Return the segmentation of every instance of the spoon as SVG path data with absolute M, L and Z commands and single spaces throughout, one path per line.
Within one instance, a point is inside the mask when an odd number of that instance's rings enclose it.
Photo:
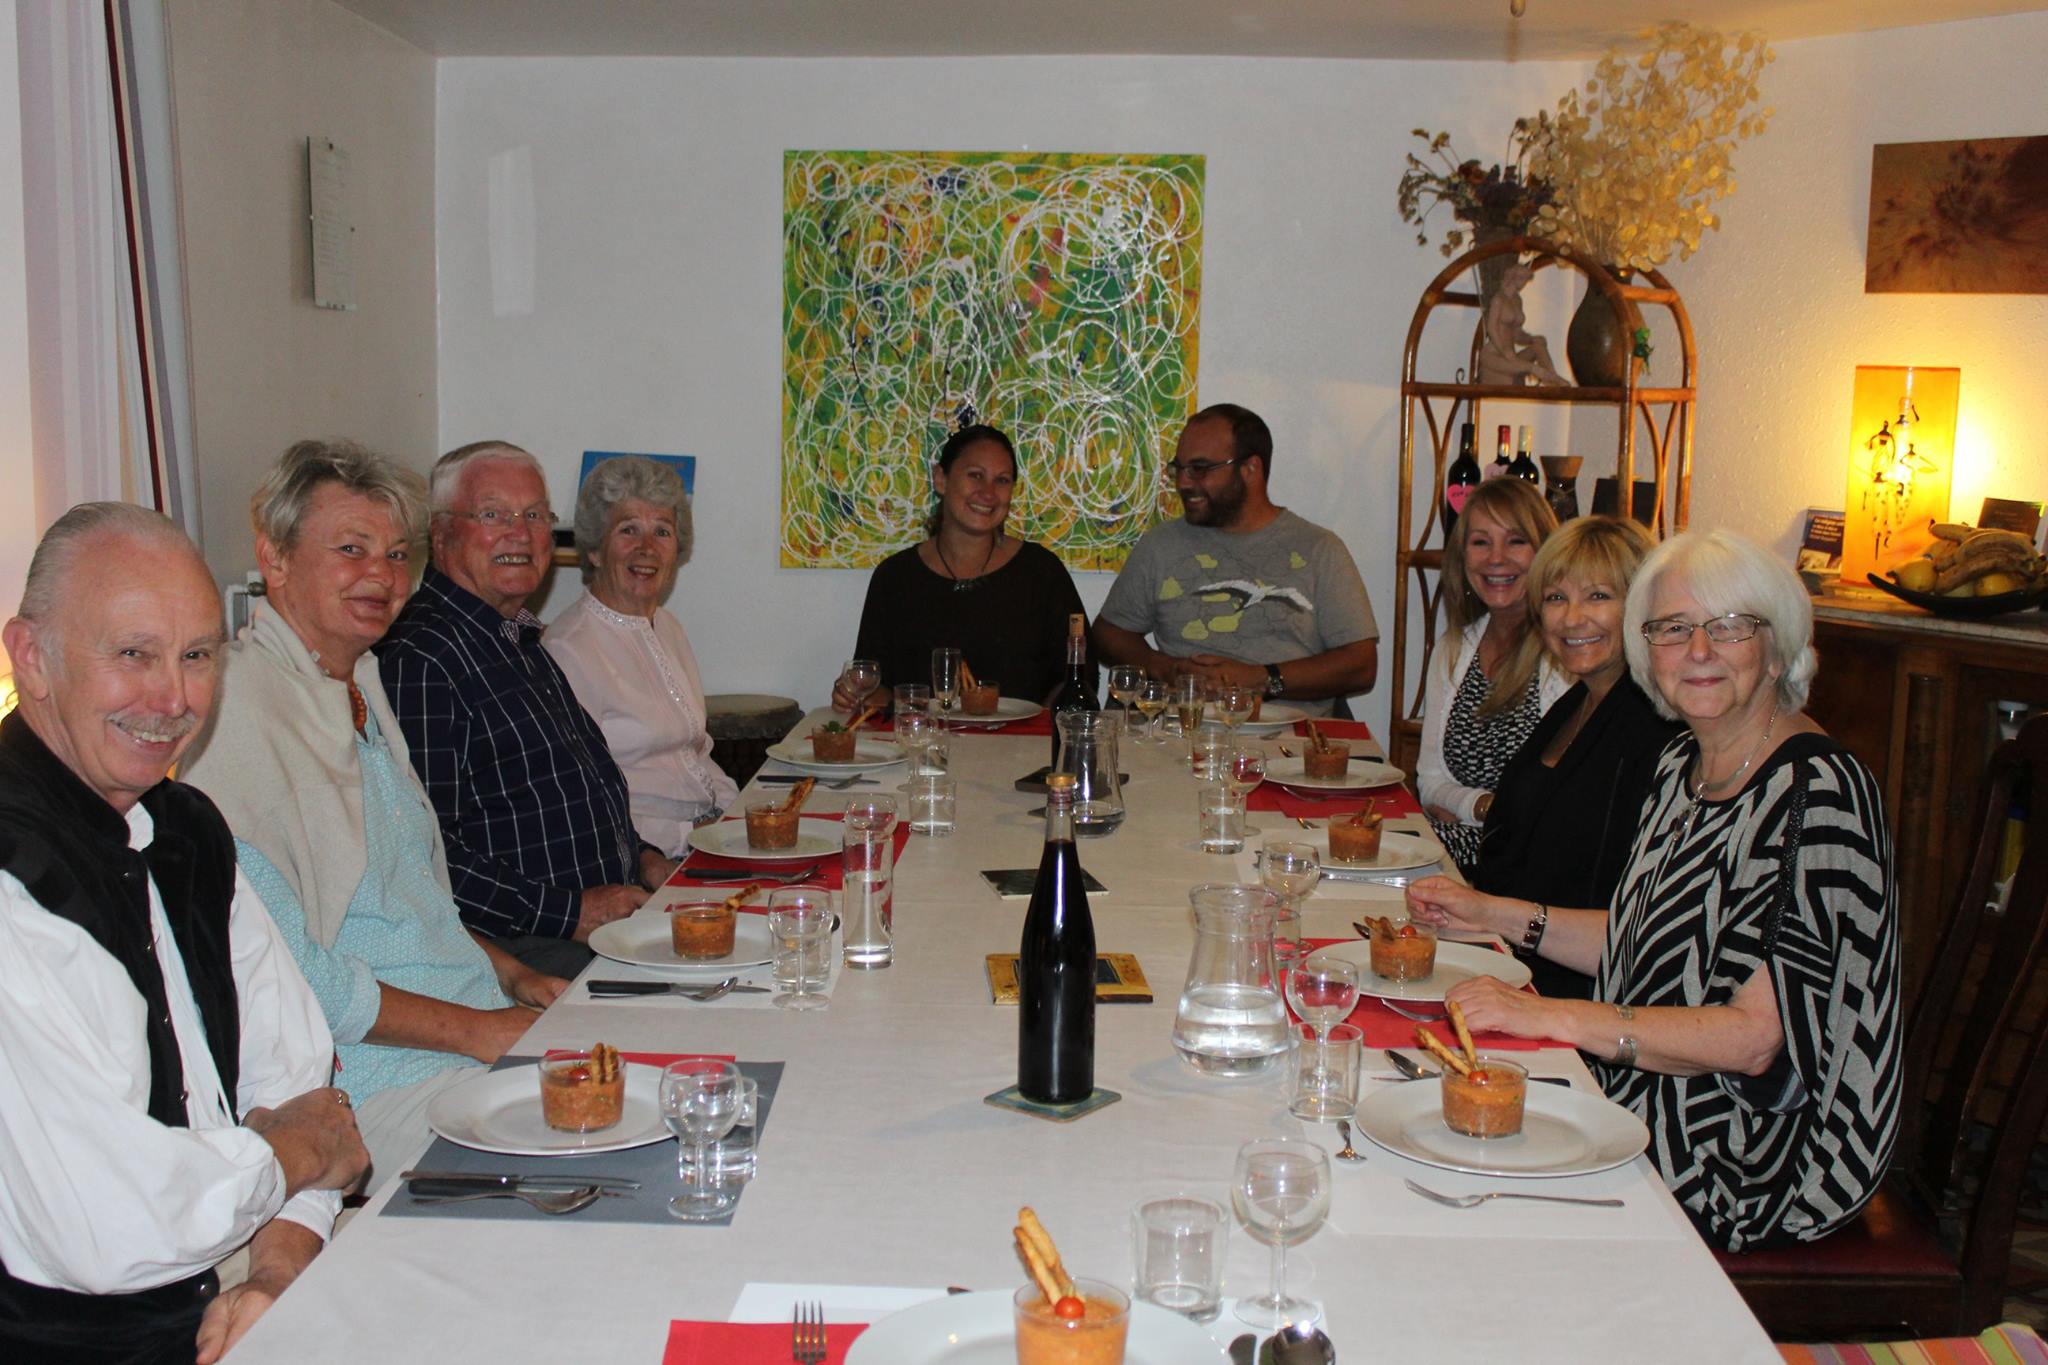
M 1320 1330 L 1307 1324 L 1291 1324 L 1281 1329 L 1263 1343 L 1258 1359 L 1261 1365 L 1334 1365 L 1336 1355 L 1332 1341 Z
M 538 1211 L 550 1215 L 565 1215 L 574 1213 L 597 1201 L 603 1192 L 593 1186 L 578 1186 L 569 1189 L 547 1190 L 502 1189 L 448 1196 L 428 1197 L 414 1196 L 415 1203 L 426 1205 L 445 1205 L 483 1199 L 507 1197 L 519 1199 Z
M 1436 1073 L 1403 1054 L 1393 1049 L 1384 1049 L 1385 1055 L 1398 1071 L 1411 1080 L 1435 1078 Z
M 1337 1128 L 1343 1143 L 1343 1147 L 1334 1154 L 1337 1159 L 1350 1162 L 1363 1163 L 1367 1158 L 1355 1150 L 1352 1144 L 1352 1134 L 1349 1120 L 1341 1118 L 1337 1120 Z

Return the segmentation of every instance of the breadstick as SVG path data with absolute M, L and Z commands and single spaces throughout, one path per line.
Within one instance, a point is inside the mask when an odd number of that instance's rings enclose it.
M 845 728 L 849 731 L 857 730 L 859 726 L 871 717 L 879 708 L 878 704 L 871 703 L 863 708 L 860 712 L 848 721 Z
M 963 655 L 959 668 L 959 681 L 960 689 L 964 691 L 975 688 L 979 685 L 971 668 Z
M 748 899 L 769 884 L 758 882 L 746 884 L 724 901 L 722 908 L 727 911 L 737 912 Z
M 1072 1278 L 1067 1272 L 1059 1256 L 1056 1246 L 1033 1210 L 1028 1205 L 1019 1210 L 1019 1222 L 1026 1235 L 1045 1260 L 1052 1274 L 1061 1287 L 1063 1296 L 1075 1294 Z
M 1328 742 L 1314 721 L 1306 721 L 1306 727 L 1309 746 L 1319 752 L 1327 748 Z
M 1447 1013 L 1458 1042 L 1470 1064 L 1476 1067 L 1478 1062 L 1475 1045 L 1461 1006 L 1456 1002 L 1446 1002 Z
M 1018 1251 L 1025 1262 L 1028 1271 L 1048 1305 L 1056 1304 L 1059 1299 L 1064 1296 L 1063 1287 L 1038 1249 L 1021 1226 L 1012 1229 Z
M 1415 1034 L 1418 1044 L 1437 1058 L 1444 1066 L 1462 1076 L 1470 1076 L 1472 1068 L 1463 1057 L 1449 1049 L 1427 1027 L 1418 1027 Z
M 814 789 L 816 785 L 816 778 L 806 776 L 792 786 L 790 797 L 781 808 L 786 811 L 799 809 Z

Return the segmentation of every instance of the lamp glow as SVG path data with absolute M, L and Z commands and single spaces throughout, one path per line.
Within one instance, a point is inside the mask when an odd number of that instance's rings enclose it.
M 1846 489 L 1843 582 L 1858 583 L 1924 551 L 1931 541 L 1931 523 L 1948 520 L 1960 380 L 1959 368 L 1859 366 L 1856 371 Z

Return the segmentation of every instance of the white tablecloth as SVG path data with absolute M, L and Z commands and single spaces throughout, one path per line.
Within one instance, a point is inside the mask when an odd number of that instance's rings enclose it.
M 1109 887 L 1093 904 L 1099 949 L 1137 954 L 1157 1000 L 1098 1010 L 1097 1080 L 1124 1099 L 1076 1123 L 1055 1125 L 991 1108 L 982 1098 L 1014 1081 L 1016 1013 L 988 1002 L 984 956 L 1017 948 L 1024 902 L 1001 902 L 976 874 L 982 868 L 1035 866 L 1043 843 L 1037 798 L 1013 791 L 1012 779 L 1045 762 L 1045 738 L 962 735 L 952 745 L 961 791 L 959 832 L 944 840 L 913 836 L 897 871 L 897 962 L 885 971 L 838 973 L 829 1010 L 806 1014 L 673 1001 L 596 1002 L 575 990 L 541 1019 L 519 1050 L 607 1041 L 630 1050 L 704 1050 L 787 1064 L 756 1177 L 731 1228 L 377 1218 L 375 1205 L 355 1219 L 237 1350 L 235 1363 L 331 1361 L 489 1362 L 587 1360 L 656 1365 L 672 1318 L 725 1319 L 748 1282 L 1008 1288 L 1022 1282 L 1009 1234 L 1019 1204 L 1035 1205 L 1075 1272 L 1129 1283 L 1129 1208 L 1143 1195 L 1181 1186 L 1223 1197 L 1237 1146 L 1253 1136 L 1304 1133 L 1334 1150 L 1334 1133 L 1291 1118 L 1279 1081 L 1226 1082 L 1194 1074 L 1173 1054 L 1168 1034 L 1193 939 L 1185 893 L 1200 880 L 1234 880 L 1234 860 L 1196 850 L 1193 784 L 1171 746 L 1124 746 L 1129 820 L 1114 836 L 1081 842 L 1081 862 Z M 1531 1184 L 1548 1192 L 1621 1195 L 1620 1212 L 1495 1202 L 1466 1212 L 1435 1207 L 1402 1188 L 1403 1176 L 1452 1192 L 1499 1185 L 1415 1165 L 1361 1143 L 1366 1165 L 1337 1164 L 1330 1224 L 1290 1257 L 1293 1283 L 1323 1301 L 1341 1361 L 1777 1362 L 1776 1352 L 1644 1159 L 1603 1175 Z M 1233 1232 L 1225 1294 L 1256 1294 L 1265 1284 L 1268 1250 Z M 1348 936 L 1358 900 L 1309 904 L 1305 932 Z M 1535 1069 L 1591 1083 L 1574 1053 L 1532 1053 Z M 819 791 L 810 808 L 833 809 L 846 794 Z M 591 973 L 628 976 L 601 959 Z

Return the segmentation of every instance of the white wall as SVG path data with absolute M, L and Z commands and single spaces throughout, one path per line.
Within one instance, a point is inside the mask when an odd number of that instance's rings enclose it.
M 22 184 L 21 118 L 15 0 L 0 0 L 0 621 L 12 615 L 19 601 L 28 563 L 38 531 L 35 514 Z M 0 676 L 10 672 L 4 648 L 0 648 Z
M 1200 397 L 1256 407 L 1277 431 L 1276 497 L 1340 532 L 1353 547 L 1385 626 L 1390 625 L 1400 346 L 1419 291 L 1442 262 L 1396 218 L 1393 194 L 1412 127 L 1449 128 L 1466 154 L 1495 156 L 1513 115 L 1549 105 L 1583 69 L 1575 65 L 1107 58 L 913 61 L 451 60 L 439 64 L 437 220 L 441 271 L 440 445 L 500 434 L 540 453 L 564 501 L 582 449 L 646 449 L 699 455 L 699 546 L 672 603 L 694 636 L 710 690 L 773 690 L 816 701 L 850 645 L 866 575 L 777 569 L 781 151 L 809 147 L 1203 152 L 1208 159 Z M 1841 505 L 1853 365 L 1902 361 L 1965 367 L 1957 512 L 1971 516 L 1981 495 L 2047 493 L 2027 377 L 2048 371 L 2048 298 L 1863 296 L 1860 288 L 1872 142 L 2048 132 L 2048 96 L 2035 54 L 2048 49 L 2048 15 L 1784 44 L 1766 90 L 1777 120 L 1737 157 L 1740 191 L 1723 205 L 1727 229 L 1667 273 L 1687 300 L 1703 357 L 1693 524 L 1730 524 L 1790 545 L 1800 508 Z M 532 304 L 493 308 L 492 230 L 508 263 L 530 235 Z M 1532 325 L 1561 345 L 1568 303 L 1554 288 L 1531 303 Z M 1581 416 L 1572 448 L 1606 458 L 1612 419 Z M 530 210 L 490 214 L 492 158 L 501 166 L 501 206 L 525 203 L 516 168 L 530 165 Z M 1092 610 L 1109 576 L 1077 575 Z M 1562 425 L 1539 426 L 1539 449 L 1558 447 Z M 1363 714 L 1385 721 L 1384 682 Z M 557 583 L 555 609 L 576 587 Z
M 1737 155 L 1738 192 L 1725 202 L 1725 226 L 1692 260 L 1669 271 L 1693 312 L 1702 360 L 1699 473 L 1694 486 L 1694 524 L 1738 526 L 1791 549 L 1805 506 L 1843 506 L 1854 367 L 1860 364 L 1954 365 L 1963 368 L 1953 515 L 1974 521 L 1983 496 L 2048 498 L 2048 436 L 2043 436 L 2042 377 L 2048 374 L 2048 295 L 1864 295 L 1863 278 L 1873 143 L 2048 134 L 2048 89 L 2041 58 L 2048 49 L 2048 13 L 1781 44 L 1764 93 L 1777 114 L 1766 136 Z
M 348 435 L 424 470 L 436 452 L 436 313 L 434 243 L 434 62 L 424 54 L 326 0 L 170 0 L 171 55 L 190 319 L 196 446 L 207 557 L 217 576 L 237 581 L 254 563 L 247 497 L 266 468 L 293 440 Z M 357 312 L 318 310 L 311 301 L 304 139 L 311 134 L 334 138 L 352 157 Z
M 670 603 L 690 629 L 710 690 L 774 691 L 818 701 L 851 646 L 867 574 L 778 569 L 781 152 L 792 147 L 1202 152 L 1208 159 L 1199 395 L 1252 405 L 1277 432 L 1275 497 L 1345 535 L 1389 619 L 1399 350 L 1418 292 L 1442 262 L 1398 223 L 1393 192 L 1412 125 L 1449 126 L 1472 154 L 1493 150 L 1516 112 L 1539 105 L 1568 77 L 1539 66 L 1138 59 L 975 61 L 447 60 L 440 63 L 438 218 L 442 292 L 441 444 L 501 434 L 541 455 L 564 503 L 583 449 L 639 449 L 699 455 L 696 553 Z M 533 309 L 499 317 L 492 293 L 490 235 L 518 239 L 516 224 L 489 216 L 491 160 L 531 159 Z M 1109 574 L 1076 575 L 1091 611 L 1108 588 Z

